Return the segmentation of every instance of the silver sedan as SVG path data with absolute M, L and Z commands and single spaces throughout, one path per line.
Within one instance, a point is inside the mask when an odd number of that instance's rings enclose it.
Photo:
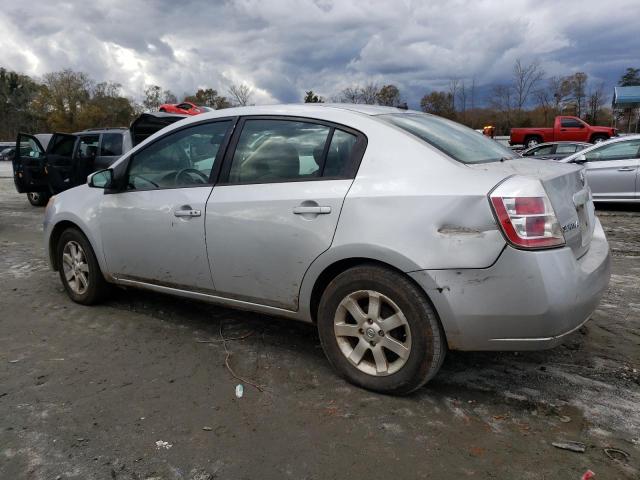
M 630 136 L 619 137 L 599 143 L 563 159 L 562 162 L 579 164 L 584 167 L 588 183 L 592 191 L 595 201 L 630 202 L 640 202 L 640 135 L 628 135 Z
M 87 184 L 61 193 L 49 201 L 44 220 L 45 242 L 51 261 L 72 301 L 90 305 L 106 298 L 112 285 L 136 287 L 317 324 L 323 350 L 336 370 L 354 384 L 379 392 L 405 394 L 418 388 L 436 374 L 448 350 L 517 350 L 551 348 L 581 326 L 594 310 L 609 281 L 609 248 L 593 205 L 590 191 L 579 166 L 517 158 L 512 152 L 468 128 L 435 116 L 392 108 L 355 105 L 294 105 L 236 108 L 205 113 L 168 126 L 128 152 L 110 168 L 91 175 Z

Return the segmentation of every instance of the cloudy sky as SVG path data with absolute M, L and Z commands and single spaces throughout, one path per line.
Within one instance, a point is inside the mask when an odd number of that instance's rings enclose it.
M 595 81 L 604 81 L 611 87 L 627 66 L 640 67 L 640 5 L 637 0 L 597 1 L 493 0 L 384 0 L 102 0 L 80 1 L 30 0 L 0 0 L 0 66 L 37 76 L 49 71 L 70 68 L 87 72 L 93 79 L 121 82 L 127 95 L 140 97 L 145 84 L 158 84 L 181 96 L 200 87 L 212 87 L 224 91 L 231 82 L 245 82 L 254 88 L 254 103 L 299 102 L 309 88 L 328 98 L 347 87 L 368 82 L 397 84 L 406 100 L 415 107 L 424 93 L 445 87 L 449 78 L 476 78 L 476 84 L 487 87 L 508 80 L 515 59 L 520 58 L 527 62 L 538 58 L 548 75 L 562 75 L 584 70 Z

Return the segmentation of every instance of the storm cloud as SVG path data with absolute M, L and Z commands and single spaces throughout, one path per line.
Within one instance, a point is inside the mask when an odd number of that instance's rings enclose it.
M 548 75 L 563 75 L 584 70 L 592 79 L 612 85 L 627 66 L 640 67 L 640 37 L 637 33 L 640 11 L 637 0 L 619 1 L 610 6 L 594 1 L 567 2 L 547 1 L 479 1 L 275 0 L 203 1 L 143 0 L 139 1 L 105 0 L 56 2 L 44 0 L 24 2 L 0 0 L 0 66 L 36 76 L 64 68 L 85 71 L 95 79 L 121 82 L 126 94 L 139 98 L 146 84 L 159 84 L 181 96 L 203 86 L 225 90 L 230 83 L 245 82 L 254 87 L 254 103 L 299 102 L 309 88 L 328 98 L 347 87 L 372 81 L 397 84 L 410 105 L 416 106 L 421 95 L 433 89 L 444 88 L 450 78 L 474 78 L 479 86 L 507 81 L 515 59 L 539 60 Z

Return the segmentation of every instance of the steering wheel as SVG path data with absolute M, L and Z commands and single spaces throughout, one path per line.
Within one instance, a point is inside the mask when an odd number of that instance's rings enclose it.
M 184 168 L 177 172 L 174 179 L 175 184 L 180 184 L 179 180 L 183 177 L 183 175 L 195 174 L 203 180 L 203 183 L 208 183 L 209 179 L 207 175 L 204 174 L 200 171 L 194 168 Z M 184 177 L 185 182 L 183 183 L 187 183 L 186 179 L 189 178 L 192 183 L 198 183 L 193 181 L 193 177 Z

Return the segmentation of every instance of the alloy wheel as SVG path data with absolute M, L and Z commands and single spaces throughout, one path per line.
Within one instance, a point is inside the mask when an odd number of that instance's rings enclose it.
M 347 295 L 340 303 L 336 311 L 334 319 L 334 331 L 337 343 L 342 353 L 352 365 L 362 372 L 374 376 L 384 376 L 393 374 L 400 370 L 408 360 L 411 349 L 411 334 L 408 322 L 402 311 L 390 298 L 379 292 L 371 290 L 360 290 Z
M 62 260 L 62 264 L 66 281 L 69 286 L 74 293 L 81 295 L 85 293 L 89 285 L 89 267 L 85 253 L 80 244 L 74 241 L 69 241 L 64 245 Z

